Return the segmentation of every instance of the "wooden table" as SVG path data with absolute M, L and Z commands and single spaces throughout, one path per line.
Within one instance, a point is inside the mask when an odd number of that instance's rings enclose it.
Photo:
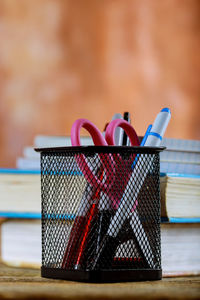
M 41 278 L 39 270 L 16 268 L 10 268 L 0 264 L 0 299 L 82 299 L 141 299 L 200 299 L 200 277 L 189 277 L 165 278 L 160 281 L 134 282 L 107 284 L 92 284 L 66 281 L 56 280 Z

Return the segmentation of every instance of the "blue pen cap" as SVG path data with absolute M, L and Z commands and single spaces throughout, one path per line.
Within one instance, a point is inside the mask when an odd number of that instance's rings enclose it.
M 164 108 L 160 111 L 163 112 L 167 112 L 171 114 L 171 112 L 169 108 Z

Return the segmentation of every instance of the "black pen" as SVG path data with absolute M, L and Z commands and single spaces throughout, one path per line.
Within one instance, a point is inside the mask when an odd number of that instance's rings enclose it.
M 127 135 L 125 131 L 123 133 L 123 146 L 129 146 L 130 144 L 130 142 Z M 123 119 L 127 121 L 129 123 L 131 123 L 130 117 L 130 113 L 128 112 L 124 112 L 124 114 Z
M 101 194 L 99 204 L 99 209 L 97 219 L 97 234 L 96 247 L 95 256 L 97 255 L 100 249 L 100 246 L 103 239 L 108 229 L 111 219 L 114 215 L 114 211 L 111 206 L 109 197 L 103 192 L 101 192 Z

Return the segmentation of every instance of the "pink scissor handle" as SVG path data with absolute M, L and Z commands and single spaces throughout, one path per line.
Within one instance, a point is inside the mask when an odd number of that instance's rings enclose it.
M 108 174 L 108 169 L 112 169 L 112 176 L 107 176 L 112 180 L 107 180 L 109 184 L 103 183 L 97 177 L 91 170 L 83 154 L 80 154 L 78 158 L 77 156 L 77 161 L 84 175 L 88 182 L 96 187 L 96 189 L 99 185 L 102 189 L 104 191 L 111 188 L 113 180 L 114 180 L 115 169 L 114 169 L 112 156 L 108 155 L 106 155 L 106 161 L 105 159 L 105 155 L 100 155 L 101 160 L 104 168 Z M 108 145 L 102 134 L 99 130 L 93 123 L 86 119 L 78 119 L 73 123 L 71 131 L 71 140 L 72 146 L 81 146 L 80 137 L 80 132 L 81 128 L 83 128 L 87 130 L 90 134 L 92 138 L 95 145 L 96 146 L 106 146 Z
M 131 124 L 126 121 L 127 120 L 119 119 L 115 119 L 110 122 L 107 127 L 106 130 L 105 138 L 108 144 L 110 145 L 114 145 L 115 143 L 115 136 L 114 138 L 115 131 L 117 127 L 121 127 L 126 133 L 130 140 L 132 146 L 139 146 L 140 144 L 137 134 L 135 130 L 131 125 Z
M 77 119 L 73 124 L 71 130 L 71 140 L 72 146 L 81 146 L 80 137 L 80 132 L 81 128 L 85 128 L 90 134 L 92 138 L 95 145 L 98 146 L 106 146 L 108 145 L 101 132 L 100 131 L 93 123 L 86 119 Z

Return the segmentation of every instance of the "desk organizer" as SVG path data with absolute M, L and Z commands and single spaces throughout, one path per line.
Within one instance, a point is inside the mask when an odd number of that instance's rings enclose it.
M 71 147 L 36 149 L 41 152 L 41 186 L 42 208 L 42 262 L 41 273 L 43 277 L 91 282 L 116 282 L 123 281 L 156 280 L 161 279 L 162 275 L 161 266 L 160 212 L 160 166 L 159 153 L 165 148 L 159 147 L 88 146 Z

